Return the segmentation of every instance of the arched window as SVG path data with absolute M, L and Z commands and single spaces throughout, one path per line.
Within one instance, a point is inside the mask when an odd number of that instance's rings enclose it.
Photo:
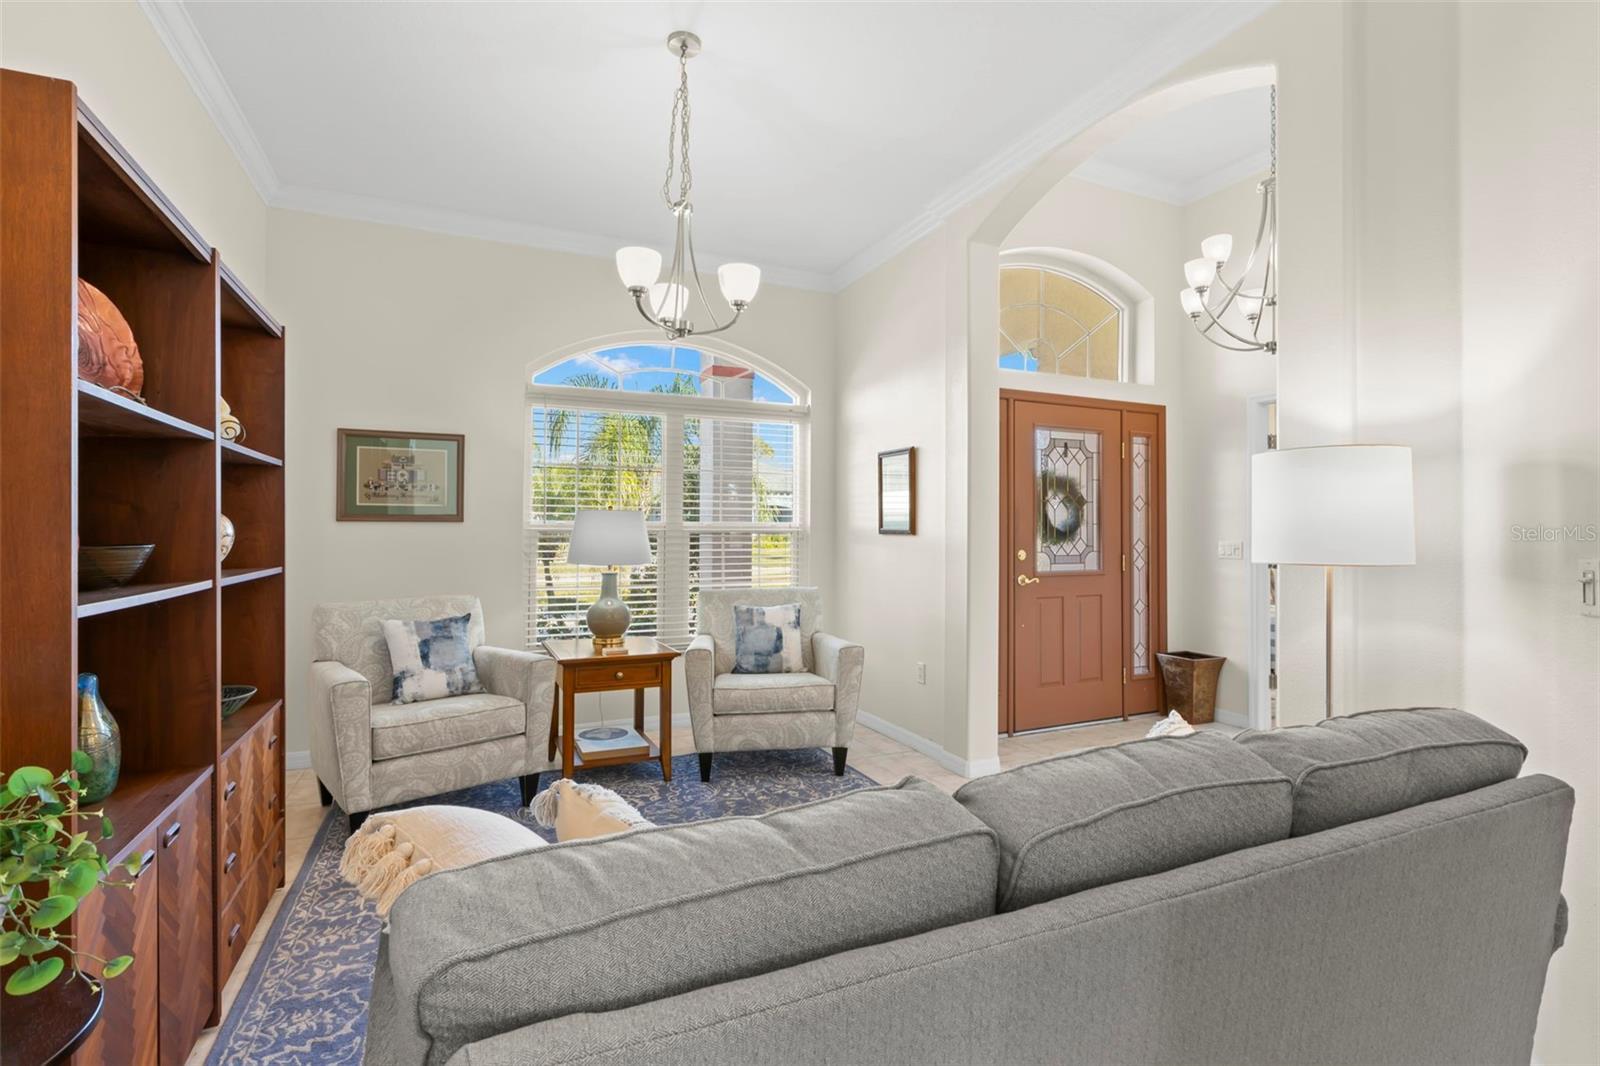
M 1127 309 L 1122 302 L 1083 278 L 1064 271 L 1036 265 L 1003 264 L 1000 272 L 999 361 L 1000 368 L 1113 381 L 1128 380 L 1127 337 Z
M 700 589 L 796 585 L 804 582 L 808 525 L 806 455 L 809 408 L 804 387 L 727 344 L 642 342 L 593 346 L 556 357 L 530 374 L 527 390 L 527 493 L 524 517 L 529 646 L 551 637 L 586 635 L 585 614 L 600 590 L 601 570 L 566 563 L 573 518 L 579 509 L 615 507 L 644 511 L 655 557 L 653 564 L 624 572 L 621 592 L 633 615 L 631 631 L 681 646 L 693 638 Z

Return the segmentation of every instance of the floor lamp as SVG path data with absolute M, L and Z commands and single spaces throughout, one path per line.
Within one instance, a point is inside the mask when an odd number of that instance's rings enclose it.
M 1325 717 L 1332 717 L 1333 566 L 1407 566 L 1415 563 L 1414 509 L 1411 449 L 1388 445 L 1346 445 L 1273 450 L 1252 456 L 1251 511 L 1251 562 L 1287 565 L 1316 565 L 1324 567 L 1325 605 Z

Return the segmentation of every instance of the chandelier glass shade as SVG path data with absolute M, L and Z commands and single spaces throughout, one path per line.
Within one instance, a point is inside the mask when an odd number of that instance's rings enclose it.
M 669 130 L 668 162 L 661 195 L 675 220 L 676 235 L 672 256 L 663 279 L 663 255 L 651 248 L 635 246 L 620 248 L 615 255 L 618 275 L 641 315 L 673 339 L 721 332 L 733 326 L 753 301 L 760 287 L 761 269 L 748 263 L 727 263 L 718 268 L 717 275 L 721 295 L 733 313 L 724 322 L 703 290 L 693 244 L 692 173 L 689 156 L 690 112 L 686 62 L 701 51 L 701 39 L 686 31 L 676 31 L 668 37 L 668 49 L 679 59 L 680 81 L 674 97 Z M 696 308 L 706 316 L 697 327 Z M 676 174 L 677 190 L 672 189 Z
M 1276 353 L 1277 263 L 1276 160 L 1276 88 L 1271 89 L 1270 174 L 1256 187 L 1261 199 L 1260 218 L 1250 254 L 1231 281 L 1225 271 L 1235 248 L 1231 234 L 1214 234 L 1201 242 L 1200 256 L 1183 263 L 1186 286 L 1179 293 L 1181 306 L 1201 336 L 1220 348 L 1233 351 Z M 1246 288 L 1247 279 L 1259 276 L 1261 284 Z

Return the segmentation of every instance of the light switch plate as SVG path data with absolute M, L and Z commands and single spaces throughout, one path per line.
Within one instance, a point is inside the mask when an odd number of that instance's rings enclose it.
M 1587 617 L 1600 618 L 1600 559 L 1578 559 L 1578 573 L 1580 584 L 1580 614 Z
M 1237 541 L 1218 541 L 1217 546 L 1217 557 L 1225 559 L 1243 559 L 1243 542 Z

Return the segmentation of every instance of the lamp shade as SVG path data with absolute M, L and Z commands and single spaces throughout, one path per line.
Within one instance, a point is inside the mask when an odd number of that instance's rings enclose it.
M 731 304 L 748 304 L 752 302 L 759 288 L 761 273 L 758 267 L 745 263 L 728 263 L 719 267 L 717 272 L 720 288 L 725 299 Z
M 662 256 L 658 251 L 645 247 L 632 246 L 619 249 L 615 257 L 619 275 L 625 287 L 631 290 L 639 288 L 647 289 L 657 282 L 662 264 Z
M 649 564 L 653 559 L 643 513 L 634 511 L 596 510 L 579 510 L 576 515 L 568 553 L 568 562 L 577 565 L 604 566 L 628 566 Z
M 1275 450 L 1252 456 L 1251 561 L 1257 563 L 1321 565 L 1412 565 L 1415 561 L 1414 508 L 1411 448 L 1386 445 L 1352 445 Z

